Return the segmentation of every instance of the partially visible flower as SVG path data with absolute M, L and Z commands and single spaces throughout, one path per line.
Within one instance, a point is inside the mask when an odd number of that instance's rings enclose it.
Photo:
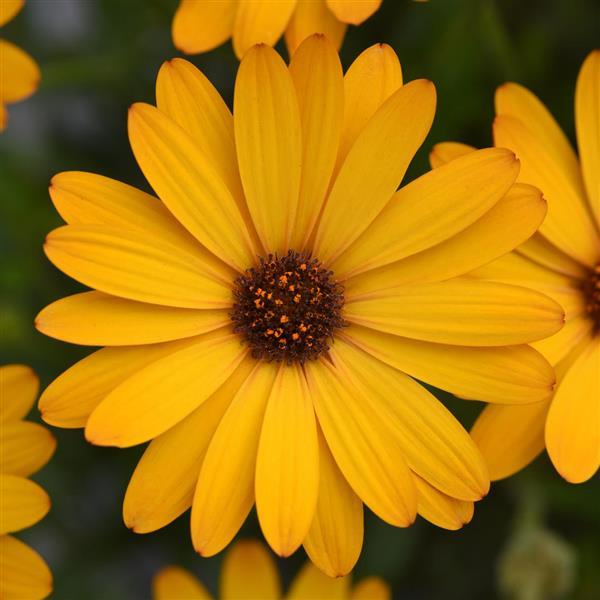
M 49 497 L 41 487 L 27 478 L 46 464 L 55 450 L 55 439 L 46 428 L 38 424 L 24 420 L 36 397 L 39 385 L 38 378 L 30 368 L 22 365 L 7 365 L 0 368 L 0 599 L 5 600 L 26 598 L 30 600 L 45 598 L 52 591 L 52 576 L 44 560 L 32 549 L 14 536 L 8 534 L 27 528 L 41 520 L 47 513 L 50 507 Z
M 580 71 L 575 92 L 575 121 L 580 156 L 578 160 L 567 138 L 545 106 L 529 91 L 516 83 L 507 83 L 497 90 L 495 100 L 497 115 L 494 124 L 495 146 L 513 149 L 523 164 L 517 181 L 537 186 L 548 200 L 548 214 L 538 233 L 514 252 L 472 273 L 473 277 L 532 287 L 553 298 L 562 305 L 566 313 L 566 326 L 553 336 L 532 344 L 555 365 L 559 382 L 553 397 L 547 401 L 518 406 L 489 405 L 476 422 L 472 434 L 487 459 L 492 479 L 504 478 L 523 468 L 546 448 L 557 471 L 567 480 L 574 483 L 584 482 L 595 474 L 600 464 L 600 49 L 587 56 Z M 446 142 L 435 147 L 431 155 L 432 166 L 439 166 L 475 150 L 472 146 Z
M 6 105 L 28 98 L 37 88 L 40 80 L 40 73 L 38 65 L 29 55 L 15 45 L 3 39 L 0 39 L 0 132 L 6 127 L 8 117 Z M 4 26 L 7 22 L 14 18 L 24 4 L 24 0 L 0 0 L 0 27 Z
M 201 53 L 214 49 L 231 37 L 236 55 L 241 58 L 249 48 L 258 43 L 263 43 L 274 46 L 285 31 L 285 40 L 290 55 L 304 39 L 315 33 L 324 33 L 336 47 L 340 47 L 348 24 L 360 25 L 380 8 L 381 0 L 182 0 L 173 19 L 172 32 L 174 45 L 185 54 Z
M 391 592 L 387 583 L 379 577 L 369 577 L 353 585 L 351 575 L 332 579 L 326 576 L 311 563 L 307 562 L 292 582 L 288 591 L 284 594 L 276 566 L 271 555 L 262 544 L 254 540 L 245 540 L 236 542 L 225 556 L 221 572 L 218 597 L 222 600 L 312 600 L 391 600 Z M 209 593 L 200 580 L 188 571 L 177 566 L 169 566 L 164 568 L 155 575 L 152 585 L 152 600 L 212 600 L 213 596 Z

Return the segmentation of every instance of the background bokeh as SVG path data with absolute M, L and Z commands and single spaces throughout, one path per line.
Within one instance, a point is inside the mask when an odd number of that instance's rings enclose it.
M 126 135 L 126 111 L 133 101 L 154 102 L 154 80 L 162 61 L 177 55 L 170 38 L 170 23 L 177 0 L 27 0 L 24 11 L 0 33 L 27 50 L 39 61 L 43 75 L 40 91 L 28 101 L 10 107 L 9 128 L 0 138 L 1 363 L 21 362 L 33 365 L 45 385 L 69 365 L 90 351 L 48 339 L 37 333 L 31 324 L 39 308 L 80 288 L 50 265 L 41 251 L 45 234 L 60 223 L 46 192 L 51 175 L 62 170 L 90 170 L 147 188 L 132 156 Z M 364 48 L 378 41 L 390 43 L 400 56 L 406 81 L 423 76 L 436 82 L 439 106 L 433 129 L 407 175 L 408 181 L 427 170 L 427 154 L 434 142 L 450 139 L 490 146 L 494 88 L 507 80 L 519 81 L 541 96 L 573 140 L 573 87 L 582 58 L 600 41 L 600 3 L 596 0 L 437 0 L 422 4 L 408 0 L 384 0 L 382 9 L 362 27 L 349 29 L 341 57 L 345 66 Z M 544 457 L 516 477 L 494 485 L 490 496 L 477 506 L 473 522 L 461 532 L 444 532 L 421 520 L 409 530 L 393 529 L 367 514 L 364 550 L 354 576 L 382 575 L 393 584 L 395 598 L 438 599 L 513 598 L 531 600 L 559 597 L 591 600 L 600 597 L 600 477 L 577 487 L 561 481 Z M 90 447 L 79 430 L 55 431 L 59 444 L 54 460 L 37 477 L 52 496 L 53 508 L 46 520 L 22 535 L 47 557 L 55 576 L 55 598 L 97 600 L 148 599 L 152 573 L 172 561 L 191 568 L 216 592 L 221 556 L 203 560 L 194 555 L 189 538 L 187 514 L 162 531 L 144 536 L 133 534 L 122 525 L 120 507 L 128 478 L 143 449 L 116 450 Z M 212 53 L 192 58 L 230 102 L 237 63 L 229 43 Z M 459 401 L 435 391 L 469 425 L 479 409 L 478 404 Z M 287 582 L 304 559 L 302 551 L 279 565 Z M 243 535 L 259 534 L 254 515 L 244 527 Z

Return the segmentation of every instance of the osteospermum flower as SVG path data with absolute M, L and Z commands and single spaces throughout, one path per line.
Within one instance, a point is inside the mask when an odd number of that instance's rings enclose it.
M 8 115 L 6 105 L 28 98 L 37 88 L 40 80 L 40 71 L 34 60 L 25 52 L 10 42 L 0 38 L 0 132 L 6 127 Z M 0 0 L 0 28 L 15 17 L 24 4 L 24 0 Z
M 259 42 L 274 46 L 284 33 L 288 52 L 293 53 L 301 42 L 314 33 L 325 33 L 336 47 L 340 47 L 348 24 L 360 25 L 379 9 L 382 0 L 222 0 L 218 2 L 211 0 L 181 0 L 172 24 L 173 45 L 186 54 L 196 54 L 212 50 L 231 38 L 236 55 L 241 58 L 248 49 Z
M 43 518 L 51 507 L 49 497 L 40 486 L 27 478 L 46 464 L 55 450 L 55 439 L 46 428 L 38 424 L 24 420 L 36 397 L 39 385 L 38 379 L 31 369 L 22 365 L 8 365 L 0 367 L 0 598 L 6 600 L 27 598 L 33 600 L 44 598 L 52 591 L 52 576 L 47 565 L 37 552 L 11 534 L 32 526 Z
M 138 163 L 161 201 L 117 181 L 86 173 L 62 173 L 53 179 L 49 193 L 68 225 L 49 233 L 45 247 L 48 258 L 67 274 L 96 290 L 54 302 L 39 314 L 36 325 L 43 333 L 71 342 L 105 347 L 69 369 L 46 390 L 39 404 L 45 421 L 63 427 L 85 427 L 86 438 L 94 444 L 125 447 L 151 441 L 132 478 L 124 502 L 124 522 L 137 533 L 160 529 L 192 506 L 191 527 L 195 550 L 208 557 L 229 544 L 255 504 L 265 538 L 277 553 L 288 556 L 302 543 L 313 561 L 330 576 L 348 573 L 360 553 L 363 534 L 363 502 L 384 521 L 402 527 L 412 524 L 417 512 L 440 526 L 456 530 L 471 519 L 473 503 L 488 491 L 488 475 L 474 442 L 446 409 L 412 376 L 462 395 L 482 397 L 491 402 L 527 403 L 547 397 L 555 379 L 547 360 L 524 343 L 553 333 L 562 325 L 562 309 L 548 297 L 520 287 L 452 278 L 514 248 L 535 231 L 547 210 L 538 191 L 526 185 L 505 197 L 520 169 L 511 151 L 485 149 L 428 174 L 396 192 L 412 157 L 429 131 L 436 106 L 433 83 L 421 79 L 402 85 L 399 61 L 389 46 L 375 46 L 363 53 L 343 76 L 337 53 L 322 35 L 305 40 L 287 67 L 275 51 L 264 44 L 252 48 L 241 62 L 236 81 L 233 116 L 207 79 L 189 63 L 179 59 L 163 64 L 157 79 L 157 107 L 135 103 L 129 114 L 129 138 Z
M 224 558 L 219 584 L 219 599 L 227 600 L 307 600 L 390 600 L 391 592 L 388 585 L 379 577 L 368 577 L 353 585 L 350 576 L 332 578 L 325 576 L 308 561 L 292 582 L 286 594 L 284 594 L 276 566 L 271 556 L 260 542 L 252 540 L 243 540 L 235 543 Z M 152 600 L 211 600 L 213 597 L 199 579 L 188 571 L 178 566 L 167 566 L 157 573 L 152 582 Z
M 537 186 L 548 200 L 548 215 L 538 234 L 514 252 L 474 272 L 474 277 L 528 286 L 555 298 L 566 311 L 566 325 L 560 332 L 533 345 L 556 366 L 559 383 L 552 398 L 546 401 L 520 406 L 489 405 L 476 422 L 472 434 L 485 455 L 493 480 L 509 476 L 527 465 L 546 448 L 555 467 L 564 478 L 575 483 L 586 481 L 596 472 L 600 463 L 600 94 L 600 51 L 594 51 L 585 60 L 578 78 L 575 99 L 575 121 L 580 156 L 578 160 L 568 140 L 544 105 L 528 90 L 515 83 L 507 83 L 497 90 L 495 99 L 497 116 L 494 125 L 495 144 L 515 151 L 522 165 L 518 180 Z M 463 156 L 475 149 L 462 144 L 447 143 L 435 148 L 432 158 L 435 165 L 444 164 L 456 156 Z

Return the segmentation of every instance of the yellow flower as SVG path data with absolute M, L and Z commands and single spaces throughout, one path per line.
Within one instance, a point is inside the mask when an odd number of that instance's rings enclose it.
M 8 365 L 0 367 L 0 597 L 4 600 L 27 598 L 32 600 L 44 598 L 52 591 L 52 576 L 45 562 L 35 551 L 15 537 L 9 534 L 29 527 L 41 520 L 47 513 L 50 507 L 49 497 L 40 486 L 27 478 L 46 464 L 55 450 L 55 439 L 49 431 L 41 425 L 23 420 L 29 411 L 37 395 L 39 384 L 38 379 L 31 369 L 22 365 Z
M 292 582 L 286 595 L 282 594 L 282 587 L 274 561 L 263 545 L 254 540 L 243 540 L 235 543 L 224 558 L 219 585 L 219 597 L 223 600 L 278 600 L 284 598 L 288 600 L 391 600 L 391 592 L 388 585 L 379 577 L 367 577 L 353 586 L 350 576 L 331 578 L 324 575 L 308 561 Z M 168 566 L 159 571 L 154 577 L 152 585 L 152 600 L 211 600 L 212 596 L 198 579 L 188 571 L 178 566 Z
M 476 422 L 472 434 L 485 455 L 493 479 L 505 478 L 523 468 L 546 448 L 555 467 L 566 480 L 575 483 L 586 481 L 596 472 L 600 463 L 600 233 L 600 51 L 594 51 L 586 59 L 579 74 L 575 100 L 575 118 L 580 161 L 576 156 L 568 140 L 544 105 L 528 90 L 515 83 L 507 83 L 497 90 L 495 100 L 497 116 L 494 125 L 495 145 L 512 149 L 522 162 L 518 180 L 537 186 L 548 201 L 548 214 L 538 233 L 514 252 L 474 272 L 473 277 L 532 287 L 552 297 L 563 306 L 566 313 L 566 325 L 559 333 L 533 344 L 556 368 L 559 383 L 552 398 L 546 401 L 523 406 L 488 406 Z M 432 165 L 437 166 L 473 151 L 472 147 L 463 144 L 447 143 L 438 145 L 432 153 Z
M 303 40 L 314 33 L 325 33 L 339 50 L 348 24 L 360 25 L 379 9 L 382 0 L 181 0 L 172 24 L 173 44 L 185 54 L 195 54 L 213 50 L 231 37 L 235 53 L 240 59 L 249 48 L 258 43 L 274 46 L 284 33 L 288 51 L 292 54 Z
M 129 113 L 129 138 L 139 166 L 161 200 L 116 181 L 87 173 L 61 173 L 53 179 L 49 193 L 67 225 L 48 234 L 45 248 L 48 258 L 65 273 L 96 290 L 58 300 L 38 314 L 37 327 L 46 334 L 70 342 L 105 347 L 69 369 L 46 390 L 39 402 L 45 421 L 62 427 L 85 427 L 86 438 L 93 444 L 124 447 L 151 441 L 132 478 L 124 502 L 124 522 L 137 533 L 162 528 L 192 506 L 191 527 L 194 546 L 204 557 L 218 553 L 233 539 L 254 504 L 266 539 L 278 554 L 288 556 L 303 543 L 311 559 L 329 575 L 347 574 L 359 556 L 363 534 L 363 503 L 387 523 L 403 527 L 412 524 L 417 512 L 442 527 L 457 529 L 470 520 L 474 502 L 488 491 L 488 474 L 475 444 L 451 414 L 411 376 L 458 394 L 494 402 L 530 403 L 548 397 L 555 377 L 547 360 L 524 343 L 550 335 L 561 327 L 564 313 L 552 299 L 526 288 L 454 278 L 514 248 L 535 231 L 547 210 L 538 191 L 526 185 L 505 196 L 518 174 L 518 161 L 507 149 L 485 149 L 429 173 L 396 192 L 411 159 L 429 131 L 435 109 L 435 88 L 423 79 L 402 85 L 399 61 L 390 47 L 377 45 L 362 53 L 344 76 L 336 51 L 320 34 L 301 44 L 288 68 L 273 48 L 260 44 L 246 53 L 237 74 L 233 116 L 209 81 L 190 63 L 178 58 L 163 65 L 157 79 L 157 107 L 135 103 Z M 515 210 L 521 218 L 506 228 Z
M 8 41 L 0 39 L 0 132 L 6 127 L 7 117 L 6 105 L 28 98 L 37 88 L 40 80 L 40 72 L 36 63 L 27 53 Z M 24 4 L 24 0 L 0 0 L 0 28 L 15 17 Z

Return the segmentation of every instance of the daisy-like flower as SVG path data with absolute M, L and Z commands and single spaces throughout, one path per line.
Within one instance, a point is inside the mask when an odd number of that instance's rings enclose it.
M 205 557 L 221 551 L 235 535 L 255 504 L 265 538 L 279 555 L 288 556 L 302 543 L 313 561 L 330 576 L 347 574 L 359 556 L 363 534 L 363 503 L 390 525 L 410 526 L 417 512 L 436 524 L 455 530 L 470 520 L 474 502 L 488 491 L 489 480 L 481 455 L 458 421 L 412 376 L 456 393 L 496 402 L 528 403 L 548 397 L 555 378 L 548 361 L 524 343 L 553 334 L 562 326 L 563 312 L 552 299 L 521 287 L 452 278 L 513 249 L 535 232 L 547 209 L 538 191 L 527 185 L 510 192 L 520 165 L 507 149 L 485 149 L 429 173 L 396 192 L 411 159 L 427 135 L 436 109 L 434 84 L 421 79 L 402 85 L 399 61 L 391 48 L 377 45 L 361 54 L 344 76 L 334 46 L 318 34 L 302 43 L 288 67 L 271 47 L 259 44 L 246 54 L 237 73 L 233 115 L 204 75 L 180 58 L 164 64 L 157 79 L 157 107 L 135 103 L 129 113 L 129 137 L 137 162 L 161 201 L 114 180 L 86 173 L 61 173 L 53 179 L 49 193 L 67 225 L 47 235 L 46 255 L 62 271 L 95 290 L 59 300 L 39 313 L 36 326 L 45 334 L 70 342 L 105 347 L 64 372 L 44 393 L 39 405 L 47 423 L 84 429 L 93 444 L 126 447 L 151 441 L 132 478 L 124 502 L 124 522 L 137 533 L 160 529 L 192 506 L 191 525 L 194 548 Z
M 594 475 L 600 463 L 600 50 L 589 55 L 581 68 L 575 94 L 575 120 L 579 153 L 579 161 L 562 130 L 538 98 L 519 84 L 507 83 L 498 89 L 495 96 L 496 116 L 493 129 L 495 145 L 512 149 L 522 162 L 518 181 L 538 186 L 548 202 L 548 214 L 539 232 L 514 252 L 473 272 L 473 277 L 532 287 L 552 297 L 564 307 L 567 325 L 556 334 L 533 345 L 555 365 L 559 383 L 551 400 L 520 406 L 489 405 L 479 417 L 472 432 L 488 463 L 492 479 L 504 478 L 523 468 L 546 448 L 557 471 L 567 480 L 574 483 L 584 482 Z M 432 154 L 432 165 L 437 166 L 474 151 L 474 147 L 455 143 L 437 145 Z
M 35 600 L 47 597 L 52 589 L 52 575 L 47 565 L 37 552 L 11 534 L 32 526 L 46 515 L 50 507 L 50 501 L 46 492 L 28 477 L 44 466 L 53 454 L 56 445 L 54 437 L 46 428 L 38 424 L 24 420 L 37 395 L 39 384 L 37 377 L 30 368 L 22 365 L 7 365 L 0 367 L 0 598 L 8 600 L 25 598 Z
M 353 585 L 350 576 L 335 578 L 328 577 L 308 562 L 304 566 L 292 582 L 287 593 L 283 594 L 282 586 L 277 569 L 272 557 L 262 544 L 254 540 L 243 540 L 235 543 L 225 556 L 222 567 L 219 585 L 219 599 L 224 600 L 315 600 L 391 600 L 391 591 L 386 582 L 378 577 L 368 577 Z M 152 582 L 153 600 L 212 600 L 212 596 L 198 578 L 183 568 L 176 566 L 167 566 L 157 573 Z
M 8 117 L 6 105 L 25 99 L 31 95 L 38 87 L 40 79 L 40 71 L 35 61 L 25 52 L 13 44 L 0 38 L 0 132 L 6 127 Z M 13 19 L 23 6 L 25 0 L 0 0 L 0 28 Z
M 181 0 L 172 24 L 173 43 L 178 49 L 187 54 L 203 53 L 219 46 L 231 37 L 235 54 L 241 59 L 246 51 L 255 44 L 263 43 L 274 46 L 284 33 L 288 50 L 291 55 L 303 40 L 315 33 L 324 33 L 339 50 L 348 24 L 359 25 L 365 21 L 379 9 L 382 0 Z

